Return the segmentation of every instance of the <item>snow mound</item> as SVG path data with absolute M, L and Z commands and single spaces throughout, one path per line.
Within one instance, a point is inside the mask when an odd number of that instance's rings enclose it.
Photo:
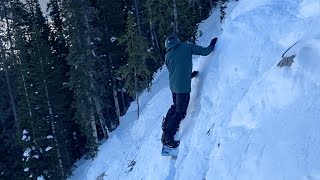
M 303 17 L 307 17 L 320 16 L 320 1 L 310 0 L 304 0 L 300 7 L 300 11 L 299 11 L 301 16 Z

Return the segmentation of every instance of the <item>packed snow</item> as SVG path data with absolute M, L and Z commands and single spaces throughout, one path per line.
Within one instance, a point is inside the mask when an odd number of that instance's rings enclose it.
M 30 157 L 31 150 L 32 149 L 28 148 L 24 151 L 23 156 L 26 157 Z
M 219 20 L 219 11 L 214 11 L 212 15 L 198 27 L 204 34 L 196 40 L 199 45 L 207 46 L 213 37 L 218 36 L 218 42 L 213 53 L 206 57 L 194 56 L 194 70 L 199 70 L 199 75 L 193 80 L 191 98 L 186 118 L 182 121 L 178 135 L 182 138 L 178 156 L 176 160 L 161 156 L 161 125 L 162 119 L 171 104 L 171 95 L 168 85 L 168 73 L 166 68 L 158 72 L 155 78 L 151 92 L 143 93 L 140 98 L 141 107 L 142 111 L 139 120 L 136 120 L 136 106 L 133 102 L 126 115 L 121 118 L 121 123 L 118 129 L 112 133 L 109 139 L 99 147 L 99 155 L 93 160 L 82 160 L 78 162 L 72 180 L 116 179 L 127 180 L 172 180 L 183 180 L 187 179 L 196 180 L 208 179 L 223 180 L 235 179 L 244 180 L 275 180 L 279 179 L 302 180 L 311 180 L 320 179 L 320 68 L 320 0 L 242 0 L 228 4 L 228 16 L 221 27 Z M 293 65 L 279 68 L 277 64 L 281 59 L 282 54 L 297 41 L 297 43 L 284 56 L 295 55 Z
M 45 151 L 49 151 L 53 148 L 49 146 L 45 149 Z

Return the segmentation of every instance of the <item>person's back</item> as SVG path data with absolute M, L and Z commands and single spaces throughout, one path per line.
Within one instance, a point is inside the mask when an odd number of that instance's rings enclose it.
M 165 62 L 169 72 L 169 74 L 170 90 L 174 93 L 186 93 L 191 92 L 191 83 L 192 61 L 192 55 L 200 55 L 205 56 L 209 54 L 213 51 L 214 47 L 214 46 L 209 45 L 208 47 L 203 47 L 196 45 L 188 43 L 186 43 L 176 42 L 169 47 L 165 56 Z

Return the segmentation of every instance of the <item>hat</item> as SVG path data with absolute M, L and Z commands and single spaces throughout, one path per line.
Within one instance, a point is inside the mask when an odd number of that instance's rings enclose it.
M 175 35 L 177 34 L 173 34 L 169 36 L 165 41 L 165 48 L 168 50 L 169 49 L 174 45 L 180 42 L 179 38 Z

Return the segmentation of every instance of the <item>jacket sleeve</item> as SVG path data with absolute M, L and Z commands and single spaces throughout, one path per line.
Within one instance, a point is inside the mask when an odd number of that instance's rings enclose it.
M 191 46 L 191 50 L 193 55 L 199 55 L 206 56 L 210 54 L 214 49 L 214 46 L 210 46 L 210 45 L 207 47 L 203 47 L 198 45 L 190 44 Z

